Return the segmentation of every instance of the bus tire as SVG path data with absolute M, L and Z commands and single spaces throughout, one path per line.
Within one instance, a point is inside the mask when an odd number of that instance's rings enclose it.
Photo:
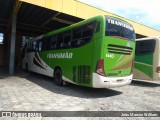
M 56 69 L 54 73 L 54 80 L 55 84 L 59 86 L 63 85 L 62 72 L 60 69 Z

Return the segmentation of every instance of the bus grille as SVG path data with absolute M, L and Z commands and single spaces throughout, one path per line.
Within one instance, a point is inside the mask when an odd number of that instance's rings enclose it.
M 81 65 L 79 66 L 78 67 L 78 83 L 87 84 L 89 84 L 91 79 L 90 76 L 91 78 L 90 74 L 90 70 L 91 72 L 90 67 L 91 66 Z
M 108 52 L 112 53 L 119 54 L 131 55 L 133 49 L 130 47 L 123 46 L 111 44 L 108 44 L 108 48 L 107 46 Z

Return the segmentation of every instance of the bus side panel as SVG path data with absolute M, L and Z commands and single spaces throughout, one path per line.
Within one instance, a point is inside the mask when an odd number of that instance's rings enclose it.
M 157 76 L 156 69 L 158 66 L 158 60 L 157 62 L 158 58 L 159 60 L 157 52 L 159 51 L 158 49 L 158 47 L 157 42 L 159 41 L 155 39 L 157 38 L 154 38 L 150 37 L 152 38 L 138 39 L 136 42 L 136 53 L 135 57 L 134 72 L 134 78 L 136 79 L 149 80 L 153 80 L 157 79 Z
M 91 83 L 92 75 L 91 77 L 92 61 L 92 56 L 93 42 L 91 42 L 81 47 L 77 48 L 68 49 L 56 50 L 52 50 L 49 52 L 42 52 L 41 51 L 40 56 L 47 65 L 54 71 L 55 68 L 57 67 L 61 69 L 63 77 L 64 80 L 69 82 L 74 83 L 79 85 L 91 87 Z
M 39 73 L 47 76 L 53 77 L 53 70 L 47 63 L 51 62 L 48 60 L 44 61 L 42 58 L 46 56 L 47 53 L 49 53 L 49 51 L 43 51 L 41 52 L 35 52 L 34 55 L 33 64 L 37 67 L 35 68 L 39 69 Z
M 93 70 L 92 66 L 93 60 L 92 62 L 93 55 L 92 50 L 93 52 L 93 42 L 92 40 L 89 44 L 85 44 L 87 45 L 80 47 L 82 48 L 75 49 L 75 51 L 73 51 L 73 58 L 69 66 L 70 66 L 71 74 L 70 78 L 79 85 L 91 87 L 92 73 L 91 75 L 92 68 Z M 68 71 L 66 75 L 69 74 Z
M 50 68 L 42 59 L 39 54 L 41 54 L 43 57 L 43 52 L 29 52 L 25 54 L 25 58 L 23 60 L 23 67 L 25 70 L 27 66 L 28 68 L 28 70 L 36 73 L 42 74 L 44 75 L 53 77 L 53 69 Z
M 26 60 L 27 58 L 27 63 L 25 64 L 28 64 L 28 69 L 29 71 L 38 72 L 39 74 L 39 70 L 36 71 L 36 70 L 33 63 L 34 53 L 32 52 L 28 52 L 26 58 L 27 56 Z
M 92 67 L 93 65 L 92 73 L 95 73 L 96 72 L 96 68 L 98 60 L 102 59 L 103 58 L 103 54 L 102 53 L 103 47 L 102 42 L 103 44 L 103 38 L 105 34 L 105 23 L 106 25 L 105 17 L 103 17 L 103 18 L 98 20 L 99 24 L 100 22 L 100 27 L 99 31 L 95 32 L 94 37 L 94 43 L 93 48 L 94 48 L 92 52 L 93 56 L 93 62 Z M 93 77 L 92 79 L 92 87 L 93 85 Z
M 134 70 L 134 78 L 137 79 L 152 80 L 153 78 L 153 53 L 145 55 L 138 55 L 140 56 L 136 55 L 135 57 Z
M 160 72 L 159 74 L 156 70 L 159 65 L 160 67 L 160 40 L 156 40 L 155 53 L 154 51 L 153 57 L 154 55 L 153 60 L 153 80 L 160 80 Z

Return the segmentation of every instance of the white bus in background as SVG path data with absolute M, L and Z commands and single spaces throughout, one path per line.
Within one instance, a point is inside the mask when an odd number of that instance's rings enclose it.
M 153 81 L 160 80 L 160 36 L 157 36 L 153 37 L 149 37 L 138 39 L 136 39 L 136 51 L 135 55 L 134 70 L 134 75 L 133 77 L 134 79 L 149 80 Z

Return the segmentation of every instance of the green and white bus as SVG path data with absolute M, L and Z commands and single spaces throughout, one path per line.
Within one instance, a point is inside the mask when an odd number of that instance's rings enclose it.
M 160 80 L 160 37 L 156 36 L 158 37 L 151 36 L 153 37 L 149 37 L 138 39 L 136 41 L 136 51 L 135 55 L 134 72 L 134 79 L 149 80 Z
M 56 30 L 40 36 L 28 42 L 24 50 L 25 50 L 23 57 L 22 65 L 24 69 L 48 76 L 53 77 L 56 84 L 61 86 L 64 82 L 69 82 L 78 85 L 97 88 L 104 88 L 122 86 L 129 84 L 131 82 L 133 75 L 132 71 L 135 51 L 135 33 L 133 27 L 128 23 L 118 18 L 100 15 L 80 22 L 67 27 Z

